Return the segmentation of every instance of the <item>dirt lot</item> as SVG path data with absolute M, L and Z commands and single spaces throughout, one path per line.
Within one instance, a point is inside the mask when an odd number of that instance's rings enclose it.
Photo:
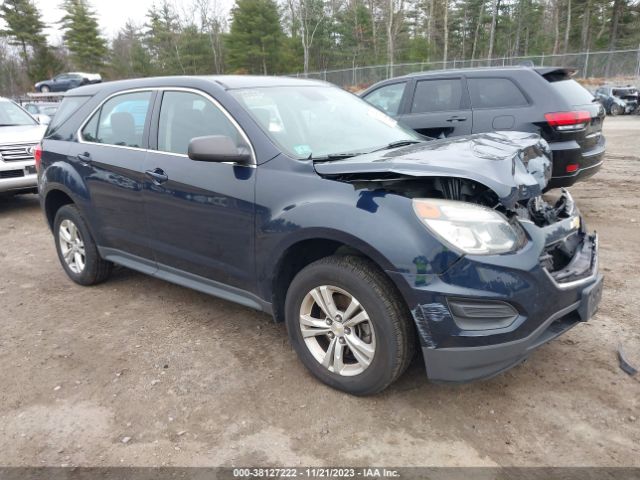
M 0 465 L 317 465 L 555 465 L 640 466 L 640 378 L 631 378 L 619 369 L 615 351 L 622 342 L 629 357 L 640 365 L 640 248 L 640 117 L 608 119 L 605 128 L 610 151 L 604 169 L 591 181 L 571 189 L 588 221 L 601 235 L 601 265 L 607 277 L 603 303 L 597 317 L 537 351 L 526 363 L 491 380 L 460 386 L 441 386 L 428 383 L 418 359 L 400 381 L 382 394 L 371 398 L 353 398 L 325 387 L 306 372 L 287 343 L 284 326 L 273 324 L 269 317 L 245 308 L 120 268 L 107 284 L 85 289 L 70 282 L 59 265 L 50 233 L 46 228 L 34 195 L 0 202 Z

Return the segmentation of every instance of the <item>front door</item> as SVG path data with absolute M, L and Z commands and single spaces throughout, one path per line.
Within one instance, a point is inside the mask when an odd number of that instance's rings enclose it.
M 166 90 L 158 100 L 150 142 L 154 149 L 148 153 L 145 167 L 144 198 L 148 221 L 153 232 L 152 245 L 160 268 L 174 269 L 245 290 L 253 290 L 255 286 L 254 259 L 254 190 L 256 175 L 255 165 L 240 165 L 189 160 L 187 153 L 190 140 L 195 137 L 213 135 L 226 135 L 239 145 L 246 142 L 239 129 L 218 104 L 206 95 L 192 91 L 176 91 Z
M 419 133 L 434 138 L 443 138 L 470 134 L 472 129 L 472 115 L 463 78 L 454 77 L 452 78 L 441 78 L 416 81 L 412 99 L 408 106 L 408 112 L 398 117 L 402 122 Z

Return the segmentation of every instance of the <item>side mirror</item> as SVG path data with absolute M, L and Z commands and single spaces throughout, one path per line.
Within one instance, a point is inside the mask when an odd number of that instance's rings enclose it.
M 210 162 L 231 162 L 241 164 L 249 164 L 251 161 L 251 154 L 249 148 L 245 146 L 237 146 L 230 137 L 222 135 L 215 135 L 213 136 L 196 137 L 190 140 L 188 148 L 188 156 L 191 160 Z

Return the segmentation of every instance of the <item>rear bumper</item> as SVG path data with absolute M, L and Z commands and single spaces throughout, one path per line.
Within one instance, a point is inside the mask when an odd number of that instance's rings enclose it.
M 548 184 L 548 188 L 568 187 L 578 182 L 586 179 L 596 174 L 603 165 L 606 145 L 605 139 L 602 135 L 596 146 L 588 150 L 583 151 L 579 144 L 575 141 L 559 142 L 553 142 L 549 144 L 553 154 L 553 166 L 552 177 Z M 567 172 L 567 166 L 578 164 L 577 170 L 572 172 Z

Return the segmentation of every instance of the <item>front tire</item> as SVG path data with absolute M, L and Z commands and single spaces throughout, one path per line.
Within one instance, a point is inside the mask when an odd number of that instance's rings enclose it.
M 616 104 L 613 104 L 610 108 L 610 115 L 613 116 L 617 116 L 622 114 L 623 112 L 623 110 L 621 106 Z
M 383 390 L 397 379 L 409 365 L 415 350 L 415 332 L 413 324 L 405 304 L 388 278 L 370 260 L 353 256 L 330 256 L 312 263 L 298 273 L 288 289 L 285 307 L 285 318 L 290 341 L 304 365 L 319 379 L 331 387 L 356 395 L 371 395 Z
M 95 243 L 82 216 L 75 205 L 65 205 L 57 211 L 54 222 L 54 233 L 56 248 L 60 262 L 68 276 L 76 283 L 86 286 L 98 284 L 106 280 L 110 275 L 112 268 L 112 264 L 102 259 L 99 254 Z
M 41 86 L 39 89 L 41 93 L 49 93 L 51 91 L 49 86 L 44 85 L 46 86 Z

